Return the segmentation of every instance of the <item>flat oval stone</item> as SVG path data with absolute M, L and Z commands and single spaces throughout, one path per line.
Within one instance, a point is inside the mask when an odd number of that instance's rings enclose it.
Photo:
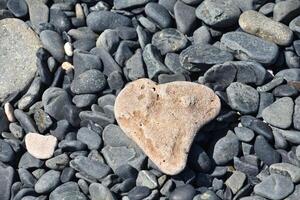
M 127 17 L 120 14 L 108 11 L 99 11 L 97 12 L 91 12 L 87 17 L 87 26 L 96 32 L 101 32 L 107 29 L 114 29 L 121 26 L 131 26 L 131 22 L 130 18 Z
M 57 138 L 51 135 L 47 136 L 42 135 L 35 133 L 28 133 L 25 137 L 25 143 L 27 150 L 30 154 L 36 158 L 41 159 L 47 159 L 51 157 L 52 157 L 53 154 L 57 143 Z
M 35 191 L 40 194 L 43 193 L 50 192 L 54 189 L 59 185 L 60 177 L 60 173 L 59 171 L 51 170 L 41 176 L 40 178 L 36 183 L 34 187 Z
M 167 28 L 169 29 L 164 29 L 154 34 L 152 38 L 152 43 L 159 51 L 160 49 L 161 54 L 164 55 L 167 53 L 171 52 L 175 52 L 179 50 L 180 50 L 186 46 L 188 40 L 187 39 L 183 34 L 176 29 L 172 28 Z
M 242 60 L 254 60 L 260 63 L 265 64 L 270 64 L 275 62 L 277 58 L 279 50 L 276 44 L 272 43 L 273 42 L 266 41 L 258 37 L 242 32 L 229 32 L 225 34 L 224 34 L 221 39 L 221 43 L 228 51 L 232 52 L 237 59 Z
M 229 61 L 233 60 L 233 58 L 232 54 L 226 51 L 220 49 L 214 46 L 207 44 L 195 44 L 197 45 L 192 45 L 185 49 L 180 53 L 180 62 L 183 68 L 184 68 L 190 71 L 201 71 L 201 67 L 210 66 L 214 65 L 215 64 L 221 64 L 227 61 Z
M 237 24 L 238 19 L 240 14 L 240 9 L 234 4 L 230 1 L 214 0 L 205 0 L 197 7 L 196 12 L 196 16 L 207 24 L 211 26 L 220 27 L 218 28 L 225 27 L 229 27 L 234 25 Z
M 129 8 L 137 6 L 141 6 L 146 4 L 147 3 L 151 1 L 149 0 L 114 0 L 114 8 L 118 10 Z
M 185 34 L 187 34 L 194 28 L 197 19 L 195 13 L 195 8 L 184 3 L 180 1 L 176 1 L 175 5 L 174 6 L 174 15 L 177 27 L 178 30 Z M 188 15 L 185 13 L 189 13 Z
M 116 98 L 115 107 L 115 116 L 122 130 L 133 140 L 138 144 L 145 153 L 164 173 L 171 174 L 176 174 L 183 170 L 186 164 L 187 159 L 187 155 L 194 137 L 198 130 L 204 125 L 213 119 L 220 112 L 220 99 L 214 94 L 212 90 L 202 85 L 188 82 L 175 82 L 158 85 L 154 82 L 148 79 L 140 79 L 126 85 Z
M 36 54 L 38 49 L 41 47 L 41 43 L 38 37 L 33 30 L 31 30 L 27 24 L 22 21 L 18 19 L 7 18 L 0 21 L 0 53 L 1 51 L 0 58 L 0 102 L 2 102 L 8 95 L 13 93 L 24 90 L 30 83 L 34 77 L 37 70 L 36 64 L 37 60 Z
M 242 29 L 246 32 L 257 36 L 269 41 L 271 41 L 279 45 L 285 46 L 289 45 L 292 41 L 293 37 L 293 33 L 289 28 L 289 27 L 281 23 L 275 21 L 271 19 L 256 11 L 250 10 L 252 11 L 247 11 L 243 13 L 242 14 L 239 19 L 239 24 Z

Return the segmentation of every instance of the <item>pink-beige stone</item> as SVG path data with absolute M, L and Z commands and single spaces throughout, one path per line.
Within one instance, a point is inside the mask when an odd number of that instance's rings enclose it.
M 45 136 L 37 133 L 28 133 L 25 137 L 25 142 L 26 148 L 29 153 L 36 158 L 41 159 L 47 159 L 52 157 L 56 146 L 57 144 L 57 138 L 51 135 L 49 135 Z
M 195 83 L 180 81 L 158 85 L 154 82 L 148 79 L 139 79 L 128 84 L 118 95 L 115 102 L 115 115 L 118 123 L 127 136 L 131 138 L 160 169 L 164 173 L 172 175 L 180 173 L 185 167 L 189 151 L 194 138 L 198 130 L 217 116 L 221 108 L 220 100 L 211 89 L 203 85 Z

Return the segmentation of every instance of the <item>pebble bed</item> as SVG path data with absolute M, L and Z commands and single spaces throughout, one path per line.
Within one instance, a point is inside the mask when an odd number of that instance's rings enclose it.
M 5 52 L 0 58 L 0 200 L 88 200 L 288 200 L 300 200 L 300 0 L 104 0 L 0 0 L 0 53 Z M 127 83 L 141 78 L 149 78 L 161 84 L 176 81 L 190 81 L 206 85 L 215 91 L 222 103 L 220 115 L 199 131 L 190 150 L 186 168 L 178 175 L 170 176 L 162 173 L 144 153 L 125 135 L 117 124 L 114 115 L 114 104 L 116 96 Z M 25 39 L 25 30 L 21 29 L 24 21 L 39 37 L 41 42 Z M 34 58 L 24 49 L 33 44 L 37 51 Z M 36 63 L 23 72 L 22 63 Z M 10 26 L 17 34 L 6 38 Z M 9 57 L 9 52 L 14 52 L 14 57 Z

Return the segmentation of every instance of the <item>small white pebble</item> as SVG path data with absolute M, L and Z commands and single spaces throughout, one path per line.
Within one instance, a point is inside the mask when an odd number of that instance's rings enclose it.
M 14 111 L 14 110 L 11 104 L 7 102 L 6 104 L 5 102 L 4 109 L 5 113 L 9 122 L 15 122 Z
M 65 71 L 68 71 L 75 68 L 74 67 L 70 62 L 63 62 L 61 66 Z
M 25 137 L 25 142 L 26 148 L 29 153 L 36 158 L 41 159 L 47 159 L 52 157 L 55 150 L 55 148 L 57 144 L 57 138 L 51 135 L 46 136 L 36 133 L 27 133 Z
M 66 42 L 64 46 L 64 50 L 67 56 L 73 56 L 73 48 L 71 43 L 70 42 Z
M 85 17 L 84 12 L 82 7 L 78 2 L 75 6 L 75 13 L 77 18 L 80 19 L 84 19 Z

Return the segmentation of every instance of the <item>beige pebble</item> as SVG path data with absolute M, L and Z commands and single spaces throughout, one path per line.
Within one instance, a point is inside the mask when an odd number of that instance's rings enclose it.
M 279 22 L 273 20 L 256 11 L 250 10 L 241 14 L 239 20 L 239 24 L 242 29 L 246 32 L 257 36 L 269 41 L 271 41 L 279 45 L 286 46 L 290 44 L 292 42 L 293 38 L 293 33 L 289 28 L 289 27 Z
M 71 43 L 70 42 L 66 42 L 64 46 L 64 50 L 67 56 L 73 56 L 73 48 Z
M 76 17 L 80 19 L 84 19 L 85 17 L 84 12 L 82 7 L 78 2 L 75 6 L 75 11 Z
M 15 122 L 14 111 L 14 110 L 11 104 L 7 102 L 8 103 L 5 103 L 4 107 L 5 113 L 9 122 Z
M 47 159 L 52 157 L 56 146 L 57 144 L 57 138 L 51 135 L 46 136 L 36 133 L 28 133 L 25 137 L 25 142 L 26 148 L 29 153 L 36 158 L 41 159 Z
M 65 71 L 68 71 L 75 68 L 74 67 L 70 62 L 63 62 L 61 66 Z
M 115 114 L 117 121 L 121 128 L 132 140 L 136 142 L 149 158 L 159 167 L 162 172 L 172 175 L 177 174 L 185 168 L 189 150 L 195 136 L 199 129 L 217 116 L 220 110 L 221 105 L 218 96 L 208 87 L 196 83 L 180 81 L 158 85 L 149 79 L 140 79 L 126 85 L 124 89 L 118 95 L 115 102 Z

